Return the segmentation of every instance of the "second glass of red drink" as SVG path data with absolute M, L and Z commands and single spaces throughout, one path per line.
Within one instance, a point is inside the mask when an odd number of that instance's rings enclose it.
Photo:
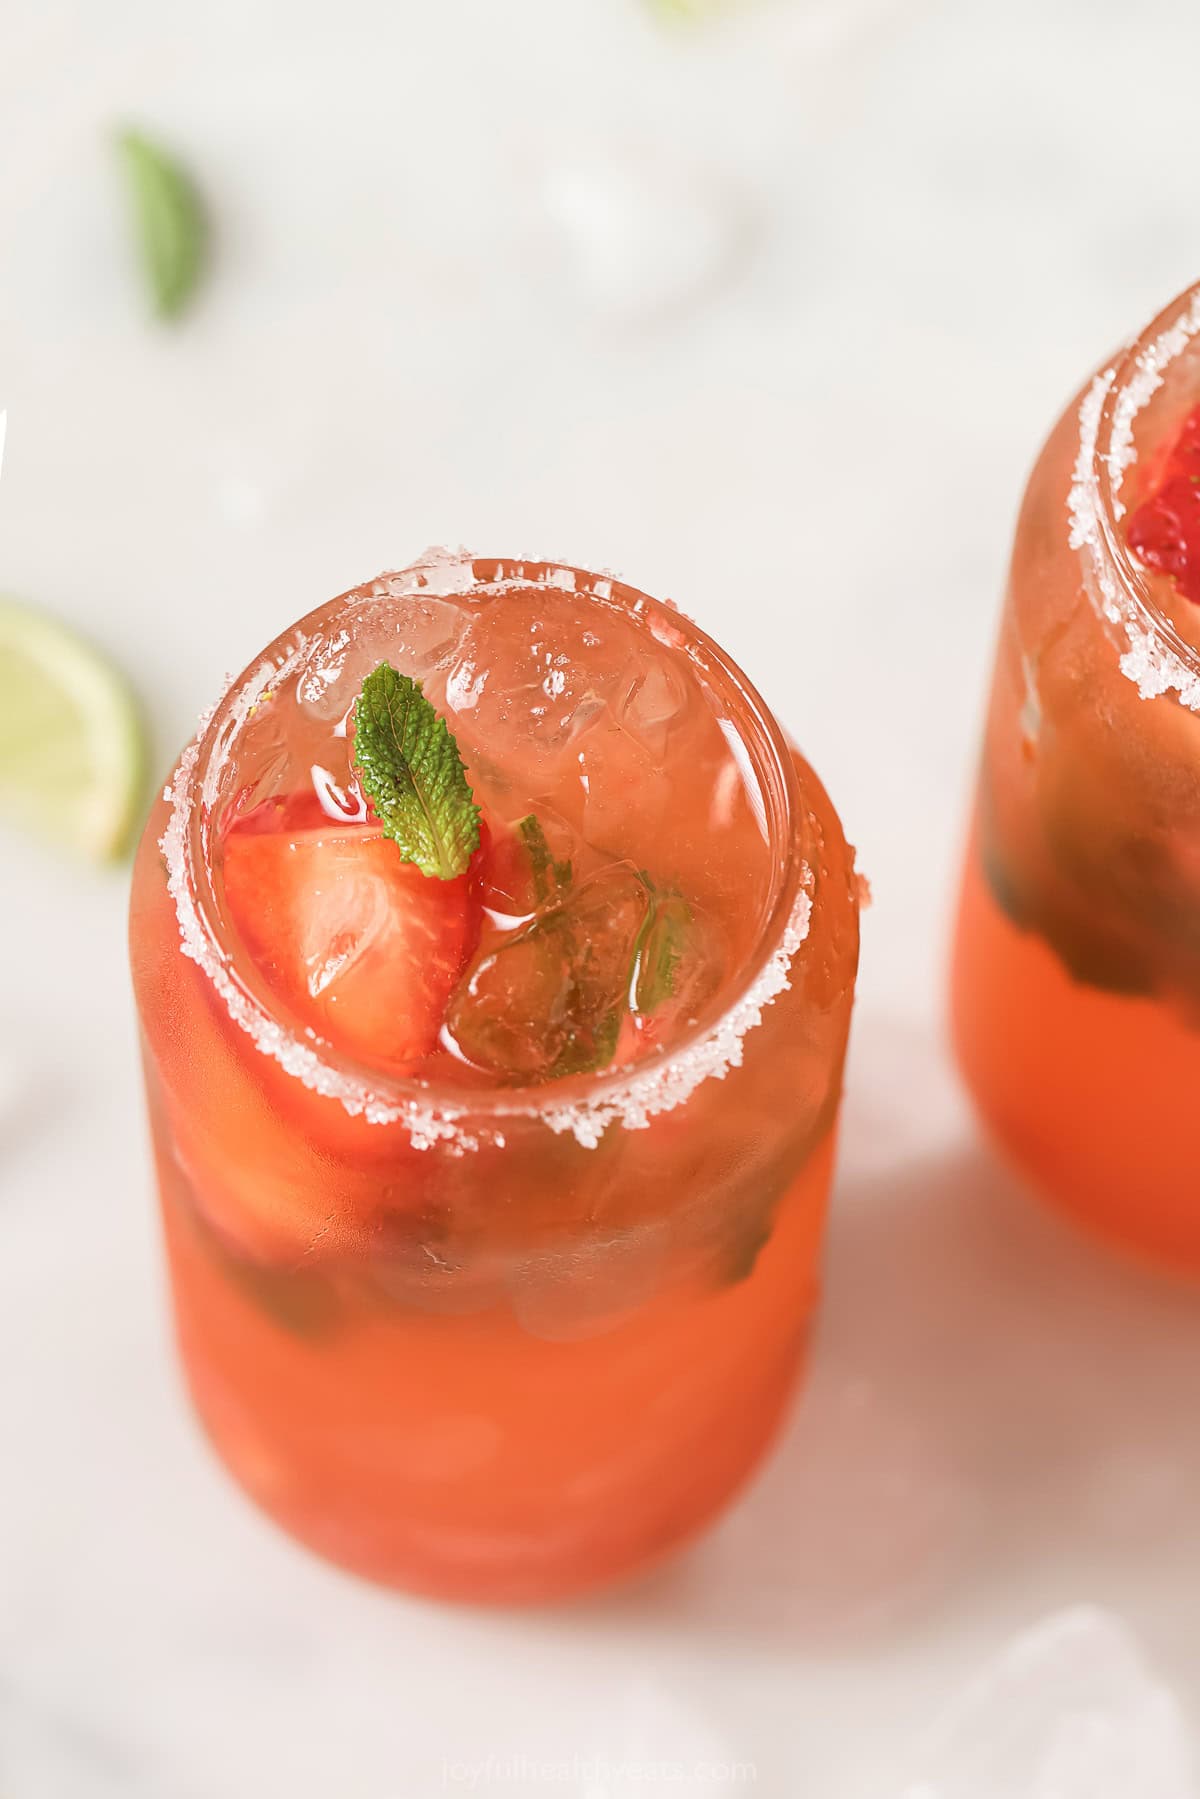
M 1019 517 L 998 648 L 959 917 L 953 979 L 953 1019 L 959 1058 L 985 1120 L 1003 1148 L 1048 1198 L 1110 1241 L 1173 1268 L 1200 1274 L 1200 1214 L 1192 1108 L 1200 1077 L 1200 331 L 1200 288 L 1184 294 L 1089 382 L 1052 430 L 1030 478 Z

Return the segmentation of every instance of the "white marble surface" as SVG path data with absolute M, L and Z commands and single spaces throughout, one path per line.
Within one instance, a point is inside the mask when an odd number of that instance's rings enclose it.
M 169 1346 L 123 959 L 124 878 L 80 875 L 21 843 L 0 840 L 5 971 L 0 1009 L 0 1788 L 7 1799 L 415 1799 L 465 1783 L 443 1765 L 496 1762 L 475 1790 L 596 1795 L 654 1788 L 600 1782 L 585 1758 L 753 1762 L 755 1799 L 890 1799 L 908 1741 L 1010 1632 L 1063 1605 L 1102 1602 L 1125 1616 L 1200 1728 L 1200 1301 L 1113 1266 L 1030 1207 L 981 1150 L 944 1055 L 940 991 L 953 870 L 1010 523 L 1025 468 L 1061 400 L 1110 344 L 1200 271 L 1194 128 L 1200 16 L 1192 0 L 948 0 L 778 5 L 725 31 L 666 33 L 632 0 L 192 0 L 8 0 L 0 14 L 0 398 L 11 418 L 0 504 L 0 585 L 76 619 L 126 661 L 148 699 L 162 767 L 225 671 L 325 596 L 436 541 L 597 561 L 682 601 L 754 671 L 827 780 L 873 881 L 823 1328 L 812 1388 L 770 1470 L 705 1548 L 639 1592 L 555 1615 L 475 1616 L 376 1593 L 316 1563 L 263 1523 L 217 1470 L 184 1409 Z M 150 331 L 128 271 L 101 133 L 123 115 L 168 132 L 204 175 L 220 225 L 220 258 L 204 302 L 176 334 Z M 585 1757 L 565 1780 L 535 1779 L 534 1761 Z

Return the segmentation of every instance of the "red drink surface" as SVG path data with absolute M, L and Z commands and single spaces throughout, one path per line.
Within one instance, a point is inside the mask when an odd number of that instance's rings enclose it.
M 546 1043 L 571 996 L 531 991 L 586 959 L 601 1013 L 619 1008 L 654 893 L 683 896 L 690 915 L 680 940 L 679 998 L 690 1017 L 739 971 L 762 926 L 770 863 L 763 797 L 734 732 L 727 699 L 689 658 L 681 624 L 666 608 L 639 612 L 588 594 L 508 581 L 462 593 L 365 594 L 347 606 L 336 633 L 315 637 L 286 678 L 269 680 L 238 730 L 237 753 L 215 785 L 209 826 L 216 897 L 280 1010 L 365 1066 L 417 1079 L 468 1085 L 509 1085 L 561 1071 Z M 353 705 L 365 677 L 382 660 L 415 679 L 454 733 L 483 822 L 482 841 L 467 874 L 452 883 L 424 876 L 398 853 L 369 814 L 353 755 Z M 562 905 L 539 905 L 534 868 L 519 827 L 532 817 L 554 863 L 570 870 L 567 916 L 586 915 L 571 944 L 536 924 L 557 925 Z M 667 1017 L 636 1014 L 623 1054 L 643 1053 L 680 1021 L 678 1003 Z M 472 949 L 471 980 L 458 981 Z M 508 1004 L 523 992 L 532 1008 Z
M 857 952 L 856 892 L 849 851 L 824 793 L 730 664 L 679 616 L 610 580 L 545 566 L 439 561 L 357 590 L 296 627 L 233 691 L 147 828 L 134 878 L 131 943 L 180 1342 L 195 1402 L 218 1448 L 242 1483 L 293 1532 L 335 1559 L 394 1584 L 469 1598 L 538 1599 L 611 1580 L 661 1555 L 696 1529 L 742 1480 L 770 1437 L 797 1372 L 811 1310 Z M 383 659 L 416 677 L 455 731 L 484 820 L 468 874 L 443 883 L 402 864 L 357 793 L 347 713 L 366 673 Z M 519 825 L 533 813 L 566 880 L 541 894 Z M 670 981 L 647 978 L 648 928 L 671 925 Z

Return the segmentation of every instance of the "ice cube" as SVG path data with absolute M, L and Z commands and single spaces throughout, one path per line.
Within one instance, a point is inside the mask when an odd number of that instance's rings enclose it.
M 725 961 L 719 929 L 708 915 L 676 894 L 655 894 L 653 915 L 639 947 L 632 998 L 643 1025 L 653 1021 L 660 1039 L 665 1028 L 694 1020 L 718 986 Z
M 592 762 L 603 739 L 631 742 L 616 728 L 612 712 L 626 658 L 618 658 L 625 622 L 585 631 L 586 613 L 572 595 L 516 592 L 505 597 L 503 630 L 482 615 L 462 639 L 445 685 L 445 711 L 472 777 L 478 779 L 494 805 L 542 803 L 551 796 L 579 830 L 594 782 Z M 627 790 L 622 790 L 621 803 L 628 810 Z
M 738 268 L 747 237 L 747 209 L 725 180 L 706 169 L 677 159 L 663 144 L 579 148 L 546 171 L 542 200 L 572 300 L 598 320 L 626 327 L 697 303 Z
M 579 1799 L 645 1799 L 659 1789 L 674 1799 L 719 1799 L 752 1794 L 758 1782 L 758 1766 L 746 1753 L 746 1744 L 731 1732 L 719 1712 L 703 1695 L 670 1685 L 649 1661 L 632 1666 L 623 1683 L 612 1686 L 593 1738 L 600 1745 L 596 1755 L 584 1759 Z
M 1200 1799 L 1192 1748 L 1177 1700 L 1151 1673 L 1139 1644 L 1119 1618 L 1099 1608 L 1079 1607 L 1051 1616 L 1013 1640 L 966 1689 L 929 1736 L 912 1779 L 900 1789 L 901 1799 Z
M 398 609 L 395 623 L 396 640 L 389 656 L 396 666 L 416 679 L 426 680 L 434 671 L 450 668 L 454 663 L 460 642 L 467 630 L 468 616 L 461 604 L 449 599 L 430 597 L 406 600 Z
M 446 685 L 446 707 L 455 718 L 455 731 L 500 747 L 528 743 L 544 756 L 570 749 L 588 731 L 605 709 L 605 697 L 584 669 L 572 664 L 564 653 L 552 658 L 547 654 L 528 656 L 524 665 L 508 670 L 496 667 L 497 651 L 482 655 L 470 644 L 455 662 Z
M 655 761 L 661 764 L 665 759 L 671 725 L 686 712 L 688 700 L 687 691 L 680 676 L 662 660 L 637 665 L 629 672 L 627 689 L 617 709 L 617 721 L 622 729 L 632 736 L 648 750 Z
M 305 718 L 333 723 L 342 735 L 365 673 L 385 659 L 403 672 L 424 683 L 452 668 L 472 616 L 460 602 L 441 598 L 405 596 L 387 599 L 385 613 L 377 596 L 364 602 L 353 620 L 332 633 L 319 633 L 301 648 L 293 691 Z M 437 682 L 430 689 L 430 697 L 438 699 Z
M 548 908 L 535 921 L 478 957 L 451 1002 L 445 1026 L 458 1050 L 471 1062 L 499 1076 L 530 1082 L 608 1065 L 628 1006 L 640 937 L 652 900 L 647 884 L 629 862 L 613 863 L 573 888 L 565 903 Z
M 506 596 L 502 630 L 486 608 L 461 636 L 451 660 L 445 690 L 445 704 L 453 728 L 469 760 L 495 760 L 515 781 L 527 778 L 517 771 L 524 765 L 536 791 L 539 776 L 554 782 L 555 772 L 606 711 L 616 683 L 608 665 L 613 653 L 602 636 L 585 643 L 581 613 L 563 613 L 577 604 L 563 596 L 529 592 Z

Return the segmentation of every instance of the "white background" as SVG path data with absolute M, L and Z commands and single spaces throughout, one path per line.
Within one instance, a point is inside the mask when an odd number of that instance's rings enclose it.
M 1028 1204 L 981 1148 L 947 1062 L 940 1019 L 947 924 L 996 604 L 1019 487 L 1043 431 L 1087 369 L 1200 271 L 1196 136 L 1200 17 L 1193 0 L 786 0 L 717 29 L 664 30 L 637 0 L 199 0 L 7 0 L 0 14 L 0 400 L 11 416 L 0 502 L 0 587 L 75 620 L 124 662 L 147 700 L 160 773 L 225 674 L 316 602 L 435 541 L 605 565 L 681 602 L 744 662 L 824 775 L 872 881 L 823 1327 L 811 1389 L 768 1473 L 701 1550 L 639 1591 L 563 1612 L 515 1617 L 443 1610 L 376 1592 L 316 1563 L 262 1521 L 215 1467 L 182 1402 L 168 1337 L 124 967 L 124 883 L 0 839 L 0 1780 L 11 1799 L 410 1799 L 442 1790 L 444 1761 L 582 1756 L 753 1761 L 756 1799 L 888 1799 L 906 1744 L 1007 1632 L 1065 1603 L 1094 1599 L 1121 1610 L 1200 1720 L 1200 1310 L 1194 1298 L 1112 1265 Z M 202 302 L 178 331 L 153 330 L 129 262 L 105 133 L 126 116 L 168 135 L 202 176 L 219 226 L 218 259 Z M 487 1790 L 590 1798 L 586 1769 L 565 1783 L 500 1777 Z

